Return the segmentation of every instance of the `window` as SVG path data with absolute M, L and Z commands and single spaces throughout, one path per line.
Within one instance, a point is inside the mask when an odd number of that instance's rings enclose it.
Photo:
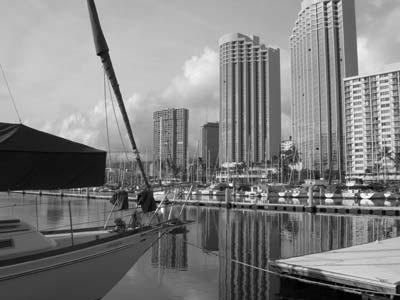
M 0 249 L 9 248 L 15 247 L 14 246 L 14 244 L 12 239 L 9 239 L 5 240 L 0 240 Z

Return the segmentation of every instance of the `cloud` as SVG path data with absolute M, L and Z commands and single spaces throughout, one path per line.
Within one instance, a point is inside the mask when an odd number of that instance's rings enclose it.
M 358 46 L 359 74 L 366 74 L 382 71 L 384 64 L 391 64 L 400 61 L 399 48 L 400 50 L 400 36 L 396 31 L 399 25 L 400 15 L 400 7 L 397 1 L 388 0 L 382 1 L 375 0 L 368 2 L 369 6 L 358 6 L 362 11 L 360 12 L 357 24 L 358 36 Z
M 180 74 L 172 78 L 168 86 L 163 90 L 145 95 L 135 94 L 125 100 L 125 105 L 130 119 L 137 145 L 141 151 L 152 146 L 153 111 L 169 108 L 189 108 L 189 144 L 194 145 L 200 137 L 200 126 L 209 121 L 217 121 L 219 108 L 218 89 L 218 52 L 206 47 L 201 54 L 190 58 L 184 63 Z M 66 117 L 53 123 L 47 122 L 39 126 L 42 130 L 50 132 L 72 140 L 104 149 L 107 149 L 107 138 L 105 106 L 104 100 L 100 100 L 93 108 L 86 112 L 73 112 Z M 123 148 L 116 124 L 113 109 L 109 98 L 107 103 L 107 113 L 109 124 L 111 151 L 121 151 Z M 119 110 L 115 102 L 116 113 L 125 145 L 130 149 L 128 137 L 120 115 Z

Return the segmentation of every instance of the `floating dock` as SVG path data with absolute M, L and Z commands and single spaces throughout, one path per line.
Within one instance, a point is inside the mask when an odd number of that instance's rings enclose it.
M 392 297 L 400 295 L 400 237 L 394 238 L 337 250 L 286 259 L 278 260 L 270 263 L 271 270 L 304 279 L 309 279 L 355 289 L 361 289 L 371 293 L 382 293 Z

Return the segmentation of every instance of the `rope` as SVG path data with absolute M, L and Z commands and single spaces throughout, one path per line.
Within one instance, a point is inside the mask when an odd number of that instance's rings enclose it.
M 109 162 L 109 166 L 111 169 L 111 152 L 110 143 L 109 128 L 108 121 L 107 102 L 107 93 L 106 78 L 106 74 L 104 69 L 103 83 L 104 93 L 104 100 L 105 114 L 106 130 L 107 140 L 108 154 L 109 152 L 108 158 Z
M 279 273 L 268 269 L 256 266 L 234 259 L 230 259 L 231 262 L 251 268 L 260 271 L 281 277 L 285 278 L 299 281 L 303 283 L 309 284 L 316 285 L 346 292 L 360 295 L 361 294 L 366 293 L 378 295 L 388 296 L 400 296 L 400 294 L 394 293 L 387 293 L 359 288 L 349 287 L 344 286 L 344 287 L 328 283 L 321 282 L 298 277 L 286 274 Z M 229 259 L 228 257 L 215 252 L 206 251 L 205 254 L 210 255 L 225 259 Z M 205 250 L 201 247 L 184 239 L 182 240 L 191 246 L 199 249 L 203 251 Z
M 110 82 L 108 79 L 108 85 L 111 102 L 113 110 L 115 120 L 116 120 L 117 127 L 120 139 L 123 147 L 124 153 L 126 157 L 126 160 L 129 161 L 129 159 L 127 153 L 127 148 L 125 145 L 122 135 L 118 120 L 115 108 L 113 96 L 111 89 Z
M 18 118 L 20 124 L 22 124 L 22 121 L 16 105 L 15 102 L 15 100 L 12 93 L 7 80 L 5 73 L 1 64 L 0 63 L 0 68 L 6 85 L 9 95 L 12 101 L 13 106 Z

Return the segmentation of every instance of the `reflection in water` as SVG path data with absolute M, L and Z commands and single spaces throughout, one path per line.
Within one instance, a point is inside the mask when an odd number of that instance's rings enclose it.
M 200 225 L 201 233 L 201 246 L 204 250 L 209 251 L 218 251 L 219 247 L 219 210 L 211 210 L 203 209 L 199 211 L 198 221 Z
M 398 236 L 399 220 L 392 218 L 358 217 L 331 215 L 316 215 L 304 213 L 296 213 L 290 214 L 248 211 L 219 210 L 203 208 L 200 212 L 197 220 L 202 231 L 202 241 L 209 241 L 210 233 L 218 232 L 218 249 L 213 247 L 214 251 L 218 251 L 219 257 L 219 299 L 276 299 L 283 295 L 293 297 L 291 292 L 287 293 L 288 286 L 298 286 L 290 280 L 284 280 L 269 273 L 236 263 L 231 260 L 237 260 L 257 267 L 268 268 L 268 261 L 278 259 L 332 250 L 391 237 Z M 338 296 L 337 292 L 327 291 L 327 295 L 331 295 L 333 299 Z M 210 251 L 208 244 L 202 243 L 203 249 Z M 313 292 L 314 287 L 308 287 L 308 293 Z M 209 221 L 218 218 L 219 222 Z
M 187 247 L 186 238 L 187 233 L 185 232 L 180 234 L 171 234 L 163 235 L 157 242 L 153 244 L 151 251 L 152 251 L 151 262 L 154 267 L 172 269 L 183 270 L 187 270 L 188 266 L 188 251 Z

